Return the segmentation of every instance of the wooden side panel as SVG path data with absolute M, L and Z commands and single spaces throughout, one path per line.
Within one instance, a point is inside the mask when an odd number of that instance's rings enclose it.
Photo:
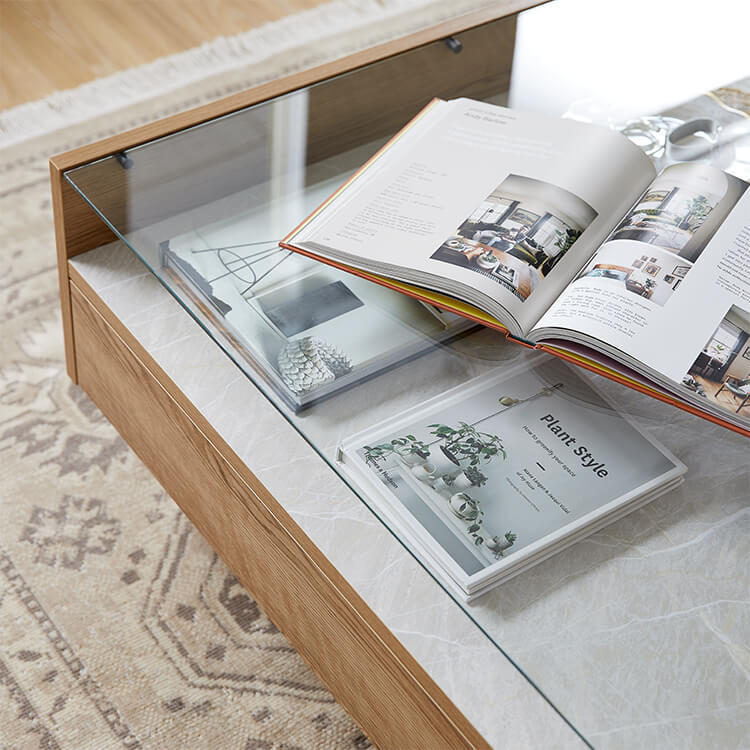
M 80 384 L 245 586 L 368 735 L 380 748 L 488 748 L 486 741 L 454 706 L 246 467 L 237 458 L 94 294 L 70 285 Z
M 70 289 L 68 271 L 68 259 L 88 250 L 114 240 L 115 236 L 96 213 L 70 185 L 64 178 L 62 172 L 50 161 L 50 181 L 57 259 L 60 298 L 67 374 L 74 382 L 78 382 L 75 354 L 73 324 L 71 312 Z
M 435 97 L 449 99 L 461 96 L 480 99 L 506 92 L 509 85 L 515 44 L 516 17 L 512 16 L 456 34 L 461 46 L 460 52 L 453 52 L 445 42 L 439 42 L 388 59 L 350 75 L 341 76 L 309 90 L 309 107 L 308 160 L 314 161 L 373 140 L 393 134 Z
M 64 250 L 66 260 L 84 252 L 112 241 L 117 238 L 96 212 L 69 183 L 52 163 L 50 166 L 55 232 L 58 239 L 58 247 Z M 125 195 L 119 194 L 123 206 L 122 211 L 126 210 Z

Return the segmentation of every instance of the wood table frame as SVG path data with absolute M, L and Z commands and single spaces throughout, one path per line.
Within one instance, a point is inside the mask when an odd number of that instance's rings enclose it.
M 495 7 L 462 17 L 321 66 L 53 157 L 50 167 L 67 372 L 72 380 L 83 388 L 269 616 L 378 747 L 489 747 L 486 741 L 289 516 L 278 501 L 266 489 L 76 271 L 68 260 L 117 238 L 63 176 L 64 172 L 328 78 L 458 34 L 480 34 L 489 22 L 500 23 L 492 32 L 505 34 L 511 54 L 516 12 L 539 3 L 510 0 Z M 113 212 L 123 198 L 125 186 L 114 184 L 108 189 Z M 216 500 L 209 509 L 198 499 L 207 493 Z M 504 73 L 509 76 L 511 56 L 506 52 Z M 314 144 L 325 154 L 326 142 L 322 137 Z M 373 125 L 382 129 L 394 127 L 391 122 Z M 373 73 L 387 76 L 387 66 Z M 473 65 L 470 54 L 464 66 Z

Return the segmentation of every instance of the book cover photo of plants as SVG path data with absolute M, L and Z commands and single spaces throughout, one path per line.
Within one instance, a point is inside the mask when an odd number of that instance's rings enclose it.
M 477 378 L 391 420 L 344 441 L 339 454 L 343 466 L 392 527 L 427 565 L 465 595 L 474 596 L 527 568 L 678 484 L 685 470 L 683 464 L 611 406 L 567 364 L 543 358 L 537 365 Z

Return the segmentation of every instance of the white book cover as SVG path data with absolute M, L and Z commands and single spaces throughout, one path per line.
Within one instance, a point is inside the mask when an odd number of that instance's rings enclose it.
M 428 567 L 468 598 L 518 573 L 677 485 L 687 467 L 613 408 L 588 382 L 563 362 L 542 358 L 535 366 L 526 365 L 483 376 L 447 392 L 407 412 L 344 441 L 338 450 L 341 465 L 398 535 L 416 552 Z

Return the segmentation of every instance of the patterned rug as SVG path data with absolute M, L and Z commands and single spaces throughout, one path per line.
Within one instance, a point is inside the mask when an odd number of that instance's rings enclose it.
M 46 160 L 51 154 L 186 107 L 196 105 L 241 86 L 320 62 L 352 49 L 352 38 L 336 28 L 335 42 L 294 45 L 294 28 L 308 28 L 316 11 L 306 11 L 302 25 L 283 20 L 287 49 L 281 69 L 264 60 L 260 71 L 256 47 L 243 58 L 241 44 L 231 67 L 231 84 L 217 86 L 216 69 L 204 81 L 192 75 L 182 86 L 173 80 L 169 96 L 135 98 L 114 114 L 106 104 L 116 92 L 137 88 L 125 73 L 82 91 L 87 117 L 42 119 L 60 106 L 76 107 L 76 91 L 25 108 L 32 140 L 21 138 L 25 113 L 16 110 L 0 116 L 12 143 L 0 151 L 0 231 L 4 268 L 0 283 L 0 748 L 11 750 L 26 748 L 237 748 L 241 750 L 291 750 L 295 748 L 367 748 L 367 739 L 203 540 L 85 394 L 65 374 Z M 360 41 L 377 42 L 415 29 L 429 16 L 437 19 L 482 3 L 416 2 L 374 2 L 351 0 Z M 91 98 L 100 98 L 102 116 Z M 272 24 L 262 31 L 273 38 Z
M 90 400 L 65 374 L 46 165 L 41 157 L 29 164 L 2 169 L 0 207 L 4 271 L 0 286 L 0 748 L 219 748 L 250 750 L 369 747 L 366 738 L 189 523 Z

